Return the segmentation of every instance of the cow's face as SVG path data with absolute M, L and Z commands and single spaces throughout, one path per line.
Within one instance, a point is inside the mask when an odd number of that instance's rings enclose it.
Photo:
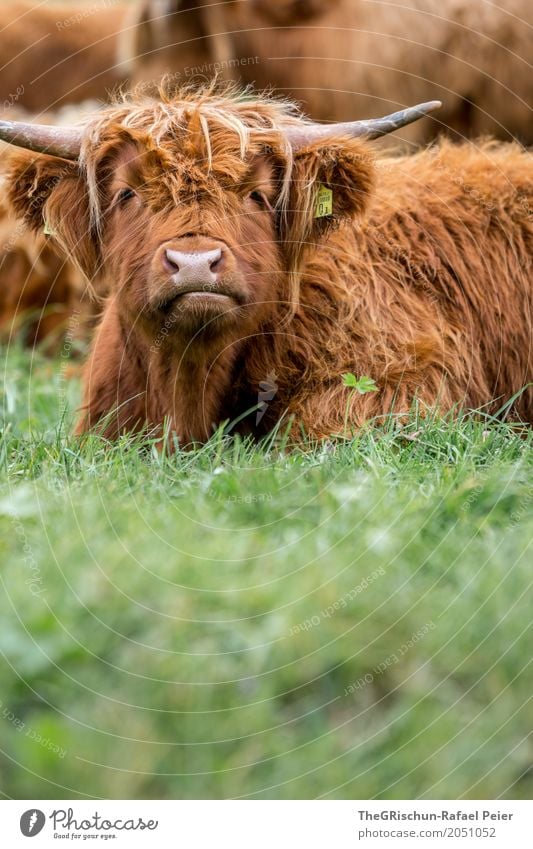
M 236 151 L 226 150 L 223 157 L 214 157 L 210 168 L 202 150 L 195 156 L 169 144 L 148 153 L 144 145 L 128 142 L 117 147 L 101 166 L 102 222 L 103 253 L 107 268 L 107 277 L 112 280 L 123 310 L 130 318 L 155 331 L 163 324 L 173 323 L 177 334 L 193 334 L 203 330 L 210 333 L 247 323 L 268 307 L 269 302 L 281 296 L 283 258 L 277 234 L 278 165 L 265 154 L 242 160 Z
M 168 106 L 166 113 L 159 104 L 145 109 L 111 109 L 93 126 L 81 166 L 45 157 L 29 160 L 25 156 L 13 165 L 10 182 L 12 202 L 37 230 L 46 223 L 57 241 L 88 277 L 104 276 L 107 288 L 116 297 L 124 322 L 156 337 L 165 326 L 167 339 L 200 338 L 222 332 L 244 334 L 266 314 L 290 308 L 297 300 L 298 271 L 306 251 L 316 250 L 333 220 L 352 219 L 363 211 L 374 176 L 369 152 L 363 142 L 342 138 L 312 143 L 293 152 L 283 132 L 270 123 L 280 107 L 267 104 L 262 111 L 242 99 L 215 107 Z M 316 216 L 316 197 L 321 185 L 333 188 L 333 216 Z

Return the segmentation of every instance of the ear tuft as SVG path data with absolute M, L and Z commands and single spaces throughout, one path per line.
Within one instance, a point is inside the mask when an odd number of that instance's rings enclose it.
M 291 186 L 282 237 L 288 257 L 289 272 L 296 275 L 307 245 L 313 246 L 333 228 L 343 222 L 357 219 L 365 212 L 375 181 L 374 157 L 366 144 L 358 139 L 340 138 L 326 143 L 322 141 L 311 144 L 295 153 L 291 178 Z M 317 214 L 317 202 L 320 191 L 331 190 L 331 214 Z
M 41 232 L 44 226 L 43 212 L 45 204 L 55 188 L 64 176 L 76 174 L 78 170 L 74 164 L 57 158 L 20 152 L 21 153 L 10 153 L 8 164 L 5 170 L 5 180 L 7 187 L 7 199 L 17 217 L 23 218 L 31 229 L 37 232 Z
M 325 146 L 322 141 L 302 149 L 295 156 L 293 174 L 293 183 L 300 203 L 294 209 L 304 211 L 308 206 L 321 185 L 331 190 L 333 194 L 332 201 L 333 211 L 330 217 L 338 221 L 353 219 L 362 215 L 366 208 L 369 196 L 373 188 L 375 175 L 374 160 L 369 148 L 359 140 L 347 139 L 340 139 Z M 312 221 L 307 221 L 307 226 L 311 225 Z
M 25 153 L 11 153 L 4 177 L 7 190 L 7 199 L 16 216 L 25 220 L 31 230 L 39 234 L 47 231 L 53 235 L 53 241 L 65 255 L 71 257 L 88 279 L 93 276 L 98 262 L 98 250 L 91 237 L 90 227 L 89 204 L 86 185 L 76 164 L 53 157 Z

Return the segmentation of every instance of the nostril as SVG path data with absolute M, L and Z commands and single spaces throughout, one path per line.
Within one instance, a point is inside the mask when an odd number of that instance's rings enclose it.
M 164 256 L 165 263 L 170 270 L 174 273 L 180 270 L 180 266 L 177 257 L 177 252 L 167 249 Z
M 210 270 L 213 272 L 217 271 L 221 265 L 222 253 L 221 249 L 219 249 L 215 252 L 213 252 L 213 256 L 210 258 L 209 263 Z

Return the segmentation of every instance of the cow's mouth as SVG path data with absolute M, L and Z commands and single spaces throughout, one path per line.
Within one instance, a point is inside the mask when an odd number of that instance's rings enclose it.
M 168 294 L 164 299 L 159 302 L 158 307 L 159 311 L 166 315 L 172 312 L 181 306 L 185 309 L 194 305 L 208 307 L 223 308 L 224 304 L 241 304 L 245 301 L 241 294 L 227 287 L 216 286 L 200 286 L 196 285 L 184 286 Z

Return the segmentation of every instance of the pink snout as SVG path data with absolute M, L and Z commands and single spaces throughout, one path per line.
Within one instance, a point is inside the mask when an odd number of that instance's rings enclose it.
M 163 257 L 163 262 L 167 271 L 171 276 L 172 282 L 180 289 L 192 289 L 199 290 L 212 286 L 217 283 L 223 262 L 223 248 L 215 248 L 211 250 L 199 251 L 181 251 L 166 247 Z

